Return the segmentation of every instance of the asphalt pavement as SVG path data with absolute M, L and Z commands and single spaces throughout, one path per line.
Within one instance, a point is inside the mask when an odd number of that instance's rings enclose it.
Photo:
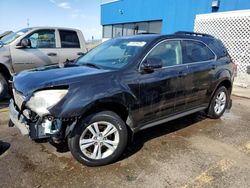
M 213 120 L 205 117 L 201 112 L 142 131 L 136 134 L 134 142 L 129 145 L 128 148 L 120 160 L 112 164 L 101 167 L 87 167 L 80 164 L 73 158 L 65 145 L 59 145 L 55 146 L 45 142 L 37 143 L 21 135 L 17 129 L 8 127 L 8 113 L 7 104 L 0 104 L 0 139 L 7 151 L 0 153 L 0 187 L 101 187 L 180 187 L 184 188 L 195 187 L 246 188 L 250 187 L 250 99 L 237 97 L 233 97 L 233 106 L 230 112 L 227 112 L 221 119 Z

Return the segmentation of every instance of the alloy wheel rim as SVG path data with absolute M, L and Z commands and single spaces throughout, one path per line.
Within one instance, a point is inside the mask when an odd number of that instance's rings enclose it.
M 220 114 L 224 109 L 226 105 L 226 95 L 224 91 L 220 91 L 222 92 L 219 92 L 217 96 L 216 95 L 214 110 L 216 114 Z
M 2 92 L 4 87 L 2 83 L 0 81 L 0 94 Z
M 80 149 L 84 155 L 85 155 L 89 158 L 96 160 L 103 159 L 113 154 L 116 149 L 118 145 L 120 140 L 119 135 L 119 133 L 116 127 L 112 124 L 108 122 L 104 121 L 99 121 L 91 124 L 85 129 L 80 137 L 79 143 Z

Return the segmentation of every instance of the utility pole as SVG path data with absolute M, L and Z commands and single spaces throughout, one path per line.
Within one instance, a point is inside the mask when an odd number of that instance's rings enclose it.
M 30 25 L 29 21 L 29 18 L 27 18 L 27 25 L 28 29 Z

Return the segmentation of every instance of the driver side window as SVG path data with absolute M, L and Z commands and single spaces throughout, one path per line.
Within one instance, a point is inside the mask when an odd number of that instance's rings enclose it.
M 149 54 L 147 57 L 148 58 L 156 58 L 161 60 L 163 64 L 163 67 L 178 65 L 182 64 L 182 54 L 181 45 L 180 41 L 174 40 L 170 40 L 168 41 L 160 42 Z
M 40 31 L 36 31 L 26 38 L 28 38 L 30 40 L 31 44 L 31 48 L 54 48 L 56 47 L 55 40 L 55 31 L 53 30 L 38 30 Z

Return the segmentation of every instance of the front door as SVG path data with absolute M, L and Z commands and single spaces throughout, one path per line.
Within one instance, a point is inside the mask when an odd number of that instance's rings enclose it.
M 145 59 L 150 58 L 159 59 L 162 63 L 163 67 L 155 70 L 150 73 L 143 73 L 139 76 L 140 92 L 140 110 L 140 114 L 143 119 L 141 119 L 140 124 L 146 124 L 161 118 L 166 117 L 174 113 L 175 113 L 175 107 L 178 109 L 185 107 L 185 103 L 182 102 L 185 96 L 179 92 L 183 89 L 183 75 L 187 73 L 187 66 L 182 64 L 182 57 L 181 46 L 180 41 L 176 40 L 167 40 L 161 42 L 154 47 L 150 52 Z
M 40 67 L 59 63 L 59 58 L 56 49 L 55 31 L 53 30 L 38 30 L 25 37 L 26 38 L 30 40 L 31 44 L 31 46 L 27 48 L 21 48 L 11 47 L 11 54 L 14 71 L 17 72 L 27 69 L 31 69 L 36 67 Z

